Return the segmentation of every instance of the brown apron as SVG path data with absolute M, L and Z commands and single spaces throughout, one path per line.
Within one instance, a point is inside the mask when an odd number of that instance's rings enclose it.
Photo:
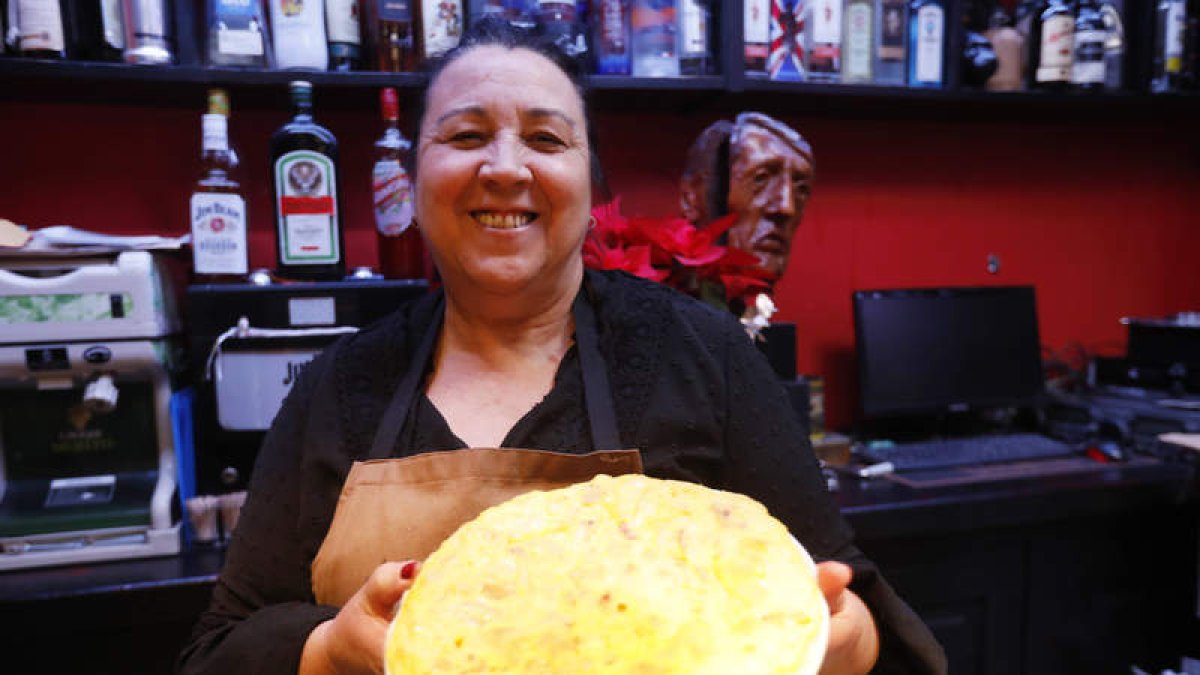
M 596 452 L 580 455 L 510 448 L 473 448 L 428 453 L 399 459 L 390 457 L 415 398 L 442 321 L 443 308 L 440 304 L 435 317 L 383 416 L 368 460 L 354 463 L 343 487 L 331 526 L 311 566 L 313 592 L 317 603 L 342 606 L 362 585 L 376 567 L 385 561 L 423 560 L 455 530 L 488 507 L 530 490 L 551 489 L 587 480 L 600 473 L 612 475 L 642 472 L 638 450 L 617 450 L 619 438 L 607 374 L 598 348 L 595 318 L 583 290 L 574 301 L 573 312 L 589 422 Z

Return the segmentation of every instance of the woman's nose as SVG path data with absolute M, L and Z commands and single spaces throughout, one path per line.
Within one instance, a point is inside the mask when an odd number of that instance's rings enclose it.
M 491 145 L 480 169 L 480 178 L 486 181 L 492 182 L 502 186 L 521 184 L 531 180 L 532 174 L 525 160 L 525 156 L 521 144 L 515 140 L 503 136 L 495 139 Z

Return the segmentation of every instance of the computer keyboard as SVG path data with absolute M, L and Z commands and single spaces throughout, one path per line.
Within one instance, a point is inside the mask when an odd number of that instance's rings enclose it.
M 896 471 L 934 469 L 961 466 L 1005 463 L 1038 459 L 1064 457 L 1076 454 L 1070 445 L 1039 434 L 1027 433 L 971 436 L 865 448 L 858 453 L 871 462 L 891 462 Z

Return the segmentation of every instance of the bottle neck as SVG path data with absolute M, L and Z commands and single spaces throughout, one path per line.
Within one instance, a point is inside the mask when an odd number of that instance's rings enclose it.
M 202 152 L 206 153 L 219 152 L 228 152 L 229 148 L 228 141 L 227 120 L 225 116 L 217 114 L 204 114 L 202 118 Z

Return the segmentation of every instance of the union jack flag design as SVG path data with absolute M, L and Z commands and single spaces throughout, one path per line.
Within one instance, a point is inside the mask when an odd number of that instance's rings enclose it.
M 767 63 L 767 70 L 770 80 L 801 81 L 806 80 L 804 32 L 808 9 L 807 4 L 808 0 L 771 0 L 769 32 L 769 51 Z

